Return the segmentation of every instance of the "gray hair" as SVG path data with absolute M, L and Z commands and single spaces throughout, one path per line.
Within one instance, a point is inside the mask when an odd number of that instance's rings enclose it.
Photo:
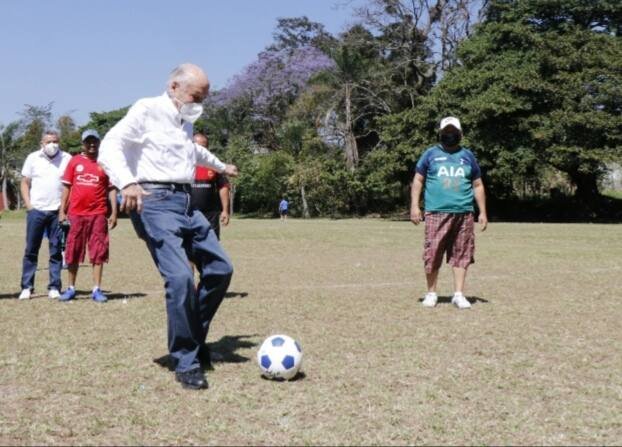
M 60 138 L 60 135 L 58 131 L 51 129 L 46 129 L 42 134 L 42 140 L 43 138 L 43 137 L 48 135 L 55 136 L 59 138 Z
M 173 82 L 176 82 L 180 84 L 185 85 L 189 82 L 194 78 L 196 74 L 194 70 L 194 65 L 185 63 L 187 64 L 182 64 L 174 68 L 170 73 L 167 85 L 170 87 Z

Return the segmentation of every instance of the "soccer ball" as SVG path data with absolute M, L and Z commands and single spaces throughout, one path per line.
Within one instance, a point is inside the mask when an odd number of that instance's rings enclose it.
M 287 335 L 272 335 L 264 340 L 257 354 L 257 360 L 263 376 L 272 379 L 283 379 L 288 380 L 293 378 L 297 373 L 301 366 L 303 353 L 299 343 Z

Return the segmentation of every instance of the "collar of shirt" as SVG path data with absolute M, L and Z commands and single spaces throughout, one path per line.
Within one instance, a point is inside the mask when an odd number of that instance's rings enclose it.
M 171 118 L 175 123 L 179 125 L 183 124 L 183 121 L 181 115 L 174 102 L 166 90 L 160 97 L 161 102 L 164 110 L 169 114 Z

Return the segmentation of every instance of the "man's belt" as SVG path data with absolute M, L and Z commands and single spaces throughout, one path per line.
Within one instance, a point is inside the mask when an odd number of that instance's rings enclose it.
M 191 185 L 187 183 L 162 182 L 139 182 L 139 184 L 142 188 L 147 190 L 158 189 L 165 189 L 170 190 L 174 192 L 183 192 L 190 193 L 191 189 Z

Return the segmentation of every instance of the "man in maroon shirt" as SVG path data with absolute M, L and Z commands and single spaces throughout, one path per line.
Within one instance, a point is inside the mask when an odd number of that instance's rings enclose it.
M 70 226 L 66 244 L 65 254 L 68 267 L 69 286 L 58 300 L 67 301 L 74 299 L 76 294 L 75 285 L 79 264 L 84 261 L 86 248 L 88 247 L 90 261 L 93 266 L 93 276 L 94 286 L 91 298 L 98 303 L 106 302 L 108 298 L 100 291 L 104 262 L 108 262 L 109 252 L 108 226 L 112 229 L 116 226 L 117 210 L 116 190 L 111 184 L 107 175 L 97 162 L 100 138 L 95 130 L 89 129 L 82 132 L 82 152 L 71 159 L 62 178 L 63 188 L 59 218 L 61 222 L 68 218 Z M 109 203 L 111 208 L 110 217 L 107 219 Z

